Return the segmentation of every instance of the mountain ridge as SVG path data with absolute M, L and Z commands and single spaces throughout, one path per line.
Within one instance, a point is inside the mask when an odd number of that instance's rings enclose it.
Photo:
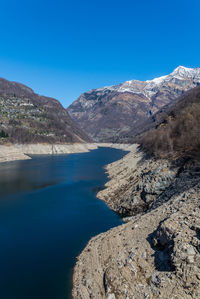
M 187 76 L 187 78 L 191 78 L 199 83 L 200 79 L 200 68 L 188 68 L 183 66 L 179 66 L 173 70 L 169 75 L 160 76 L 153 79 L 144 81 L 135 79 L 126 81 L 122 83 L 116 85 L 106 86 L 101 88 L 93 89 L 92 89 L 88 92 L 96 90 L 100 91 L 107 90 L 114 90 L 120 92 L 122 92 L 141 93 L 150 98 L 148 93 L 150 92 L 150 96 L 152 95 L 150 89 L 151 89 L 163 83 L 163 82 L 170 81 L 170 79 L 175 78 L 180 80 L 184 80 Z M 144 88 L 144 93 L 142 88 L 142 87 Z
M 140 125 L 152 115 L 154 114 L 167 104 L 174 101 L 185 92 L 199 85 L 200 83 L 200 68 L 188 68 L 181 66 L 179 66 L 168 75 L 159 77 L 152 80 L 143 81 L 135 80 L 130 80 L 120 84 L 91 90 L 82 94 L 79 98 L 68 107 L 67 110 L 72 118 L 96 141 L 107 142 L 118 142 L 121 137 L 129 132 L 134 130 L 134 134 L 137 134 L 137 126 Z

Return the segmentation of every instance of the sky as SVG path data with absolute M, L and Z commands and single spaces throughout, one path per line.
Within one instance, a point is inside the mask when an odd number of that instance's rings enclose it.
M 120 83 L 132 79 L 145 80 L 164 75 L 169 73 L 180 64 L 187 67 L 200 67 L 200 25 L 199 18 L 200 0 L 123 0 L 53 0 L 0 0 L 0 76 L 9 80 L 20 82 L 34 89 L 36 93 L 53 97 L 61 101 L 64 107 L 68 106 L 82 93 L 91 89 Z

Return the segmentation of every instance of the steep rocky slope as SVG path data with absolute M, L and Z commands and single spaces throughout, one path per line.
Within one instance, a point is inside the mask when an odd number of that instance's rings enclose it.
M 132 137 L 136 135 L 140 132 L 144 122 L 150 118 L 165 105 L 175 101 L 181 95 L 188 90 L 200 84 L 200 68 L 191 69 L 179 66 L 171 74 L 143 82 L 135 80 L 128 81 L 119 85 L 106 87 L 89 91 L 81 95 L 67 110 L 74 120 L 91 136 L 96 140 L 105 142 L 110 141 L 114 142 L 118 141 L 125 142 L 129 142 L 130 136 L 129 131 Z
M 32 89 L 16 82 L 11 82 L 4 79 L 0 79 L 0 130 L 1 142 L 8 140 L 15 143 L 28 143 L 45 142 L 50 143 L 68 142 L 70 143 L 77 142 L 92 141 L 78 126 L 71 118 L 68 113 L 57 100 L 35 94 Z M 5 138 L 8 134 L 9 138 Z

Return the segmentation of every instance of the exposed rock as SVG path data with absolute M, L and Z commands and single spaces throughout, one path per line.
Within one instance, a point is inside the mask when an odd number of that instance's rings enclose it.
M 170 185 L 173 181 L 177 173 L 178 168 L 174 166 L 174 167 L 166 160 L 162 160 L 162 164 L 153 159 L 146 160 L 135 144 L 135 151 L 131 152 L 122 159 L 107 166 L 107 171 L 108 171 L 110 180 L 104 185 L 108 187 L 97 194 L 98 198 L 105 201 L 112 209 L 124 216 L 132 216 L 149 208 L 152 204 Z
M 200 212 L 199 208 L 200 190 L 200 173 L 189 169 L 186 164 L 180 171 L 178 165 L 172 165 L 168 160 L 145 160 L 142 154 L 136 148 L 122 159 L 107 166 L 108 173 L 111 179 L 107 184 L 107 189 L 99 192 L 99 197 L 107 202 L 109 206 L 119 212 L 127 212 L 130 216 L 127 223 L 112 229 L 91 239 L 86 247 L 77 259 L 73 279 L 74 286 L 73 291 L 74 298 L 81 299 L 96 298 L 94 299 L 114 298 L 118 299 L 131 298 L 143 299 L 148 298 L 170 299 L 175 298 L 200 298 Z

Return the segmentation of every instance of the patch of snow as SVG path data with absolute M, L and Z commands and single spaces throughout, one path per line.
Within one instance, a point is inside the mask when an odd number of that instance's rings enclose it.
M 155 83 L 156 85 L 162 83 L 166 78 L 167 80 L 168 75 L 164 75 L 166 76 L 160 76 L 162 77 L 155 78 L 151 80 L 147 80 L 146 82 L 148 83 L 146 84 L 151 83 Z

